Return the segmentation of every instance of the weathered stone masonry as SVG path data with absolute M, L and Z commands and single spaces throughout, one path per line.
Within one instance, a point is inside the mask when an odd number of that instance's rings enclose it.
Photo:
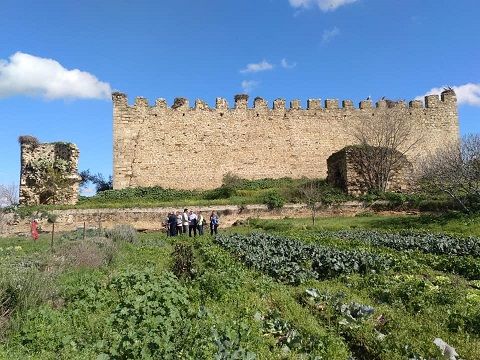
M 33 141 L 21 141 L 21 158 L 19 200 L 21 204 L 29 205 L 46 204 L 75 204 L 78 200 L 78 184 L 80 179 L 78 173 L 78 166 L 79 150 L 75 144 L 59 142 L 53 143 L 38 143 L 36 139 Z M 60 176 L 68 182 L 52 198 L 45 189 L 44 184 L 46 179 L 43 170 L 49 167 L 55 167 L 56 171 L 62 172 Z M 28 136 L 23 138 L 35 139 L 33 137 Z
M 358 156 L 363 156 L 361 149 L 355 146 L 348 146 L 331 155 L 327 160 L 327 164 L 328 172 L 327 181 L 332 184 L 340 188 L 351 195 L 360 195 L 368 192 L 370 183 L 367 176 L 361 169 L 362 162 L 359 163 Z M 394 192 L 405 192 L 411 189 L 412 185 L 412 178 L 413 168 L 411 164 L 402 153 L 397 152 L 395 163 L 392 169 L 386 190 Z
M 356 109 L 351 100 L 344 100 L 340 108 L 337 100 L 326 100 L 323 108 L 320 99 L 308 99 L 307 109 L 302 109 L 299 100 L 290 101 L 290 108 L 286 108 L 286 102 L 282 99 L 275 100 L 271 110 L 264 99 L 255 98 L 253 108 L 248 108 L 247 96 L 236 96 L 234 108 L 229 108 L 226 99 L 217 98 L 215 108 L 209 108 L 205 102 L 197 99 L 192 109 L 187 99 L 176 99 L 173 107 L 168 107 L 165 99 L 158 99 L 154 106 L 150 106 L 145 98 L 137 97 L 133 106 L 128 105 L 127 96 L 121 93 L 113 93 L 113 169 L 115 189 L 138 186 L 161 186 L 166 188 L 199 189 L 213 188 L 220 185 L 224 174 L 230 172 L 241 177 L 253 179 L 263 178 L 294 177 L 324 178 L 327 174 L 327 158 L 333 153 L 354 142 L 350 129 L 361 121 L 372 121 L 393 111 L 397 116 L 406 117 L 414 122 L 418 134 L 423 134 L 424 139 L 416 150 L 417 154 L 432 152 L 446 142 L 457 141 L 459 134 L 456 98 L 454 93 L 446 91 L 440 96 L 434 95 L 425 97 L 425 107 L 421 101 L 401 102 L 397 104 L 382 100 L 374 108 L 369 100 L 362 101 Z

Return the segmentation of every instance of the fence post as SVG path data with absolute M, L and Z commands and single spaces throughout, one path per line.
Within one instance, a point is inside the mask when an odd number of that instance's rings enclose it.
M 55 222 L 53 222 L 52 225 L 51 243 L 51 250 L 53 253 L 54 240 L 55 226 Z

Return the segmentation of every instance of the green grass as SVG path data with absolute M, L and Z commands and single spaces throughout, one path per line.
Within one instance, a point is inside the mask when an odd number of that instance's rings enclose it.
M 372 214 L 368 216 L 342 217 L 327 217 L 323 218 L 317 217 L 314 225 L 312 225 L 312 219 L 305 218 L 267 219 L 251 219 L 250 226 L 268 231 L 295 232 L 302 230 L 330 230 L 353 229 L 404 230 L 426 230 L 434 232 L 442 232 L 460 235 L 465 235 L 480 236 L 480 215 L 467 215 L 451 212 L 453 213 L 440 215 L 431 214 L 415 215 L 384 215 Z

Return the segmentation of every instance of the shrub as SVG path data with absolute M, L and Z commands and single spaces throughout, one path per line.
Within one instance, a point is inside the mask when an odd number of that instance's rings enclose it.
M 241 185 L 238 185 L 239 189 L 248 190 L 256 190 L 276 188 L 285 188 L 295 186 L 298 182 L 298 180 L 295 180 L 288 177 L 280 178 L 275 179 L 271 178 L 267 178 L 252 180 L 242 179 Z
M 419 201 L 418 205 L 418 209 L 421 211 L 444 212 L 448 210 L 459 210 L 460 208 L 459 206 L 449 199 L 427 199 L 425 200 Z
M 84 240 L 73 241 L 62 246 L 57 252 L 57 259 L 64 259 L 68 265 L 76 267 L 88 267 L 93 268 L 107 265 L 112 261 L 116 251 L 116 247 L 112 239 L 98 237 L 96 238 L 91 238 Z
M 234 213 L 233 210 L 229 209 L 223 209 L 225 210 L 221 211 L 222 215 L 227 216 L 232 215 Z
M 63 233 L 61 236 L 61 240 L 71 241 L 78 240 L 82 240 L 84 237 L 84 231 L 83 227 L 82 227 L 75 230 Z M 104 236 L 104 232 L 102 229 L 98 228 L 86 228 L 85 231 L 85 238 L 100 237 Z
M 47 212 L 46 215 L 48 224 L 49 223 L 55 223 L 58 217 L 58 215 L 56 214 L 52 214 L 54 213 Z
M 211 190 L 205 191 L 203 194 L 202 198 L 207 200 L 224 199 L 230 198 L 231 196 L 235 195 L 236 192 L 234 188 L 228 185 L 222 185 L 221 187 Z
M 172 255 L 173 257 L 173 265 L 172 270 L 175 275 L 180 278 L 193 278 L 196 272 L 195 267 L 195 261 L 193 249 L 192 244 L 181 242 L 176 244 Z
M 386 192 L 384 195 L 385 199 L 390 202 L 393 206 L 398 206 L 403 204 L 410 200 L 409 199 L 407 195 L 402 193 L 390 192 Z
M 15 312 L 23 312 L 40 304 L 50 298 L 54 292 L 50 277 L 41 272 L 35 268 L 16 268 L 15 271 L 0 270 L 0 339 L 8 327 L 9 319 Z
M 125 225 L 118 225 L 111 229 L 105 229 L 105 236 L 110 239 L 114 242 L 119 242 L 136 243 L 138 239 L 137 232 L 132 226 L 124 224 Z
M 113 190 L 113 179 L 111 175 L 106 180 L 101 173 L 94 174 L 90 173 L 90 170 L 85 170 L 78 173 L 81 178 L 80 186 L 83 187 L 89 182 L 95 185 L 96 191 L 97 193 L 108 190 Z
M 223 176 L 222 185 L 225 186 L 235 189 L 239 188 L 244 184 L 245 180 L 234 174 L 230 172 L 229 172 Z
M 142 187 L 128 188 L 117 190 L 106 190 L 99 193 L 93 197 L 88 198 L 83 201 L 88 202 L 122 202 L 142 199 L 152 201 L 169 201 L 181 199 L 190 199 L 198 196 L 201 192 L 197 191 L 181 190 L 170 189 L 166 189 L 157 186 L 155 187 Z
M 262 200 L 263 204 L 267 205 L 267 206 L 269 210 L 278 209 L 282 208 L 284 206 L 285 200 L 276 190 L 271 190 L 265 194 Z

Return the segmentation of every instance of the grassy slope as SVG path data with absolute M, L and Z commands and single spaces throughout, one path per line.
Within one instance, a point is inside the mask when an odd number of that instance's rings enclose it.
M 480 236 L 480 216 L 467 216 L 457 213 L 453 213 L 449 215 L 404 215 L 400 216 L 396 215 L 380 215 L 349 217 L 338 217 L 316 218 L 315 226 L 312 225 L 312 219 L 296 219 L 270 220 L 255 220 L 251 223 L 253 227 L 262 228 L 266 230 L 289 231 L 294 232 L 300 230 L 319 230 L 364 229 L 393 230 L 411 229 L 416 230 L 423 230 L 435 232 L 443 232 L 468 236 Z
M 28 207 L 24 207 L 23 212 L 30 212 L 43 210 L 79 208 L 77 209 L 102 208 L 158 207 L 176 207 L 210 205 L 237 205 L 262 203 L 266 194 L 273 191 L 277 193 L 284 198 L 286 202 L 301 202 L 299 189 L 307 183 L 314 182 L 323 193 L 324 199 L 328 201 L 343 201 L 350 198 L 337 189 L 327 184 L 325 180 L 315 179 L 311 180 L 305 179 L 293 179 L 289 178 L 248 180 L 235 178 L 218 188 L 210 190 L 185 190 L 165 189 L 157 187 L 141 188 L 130 188 L 118 190 L 110 190 L 99 193 L 92 197 L 81 197 L 77 205 L 48 205 Z

